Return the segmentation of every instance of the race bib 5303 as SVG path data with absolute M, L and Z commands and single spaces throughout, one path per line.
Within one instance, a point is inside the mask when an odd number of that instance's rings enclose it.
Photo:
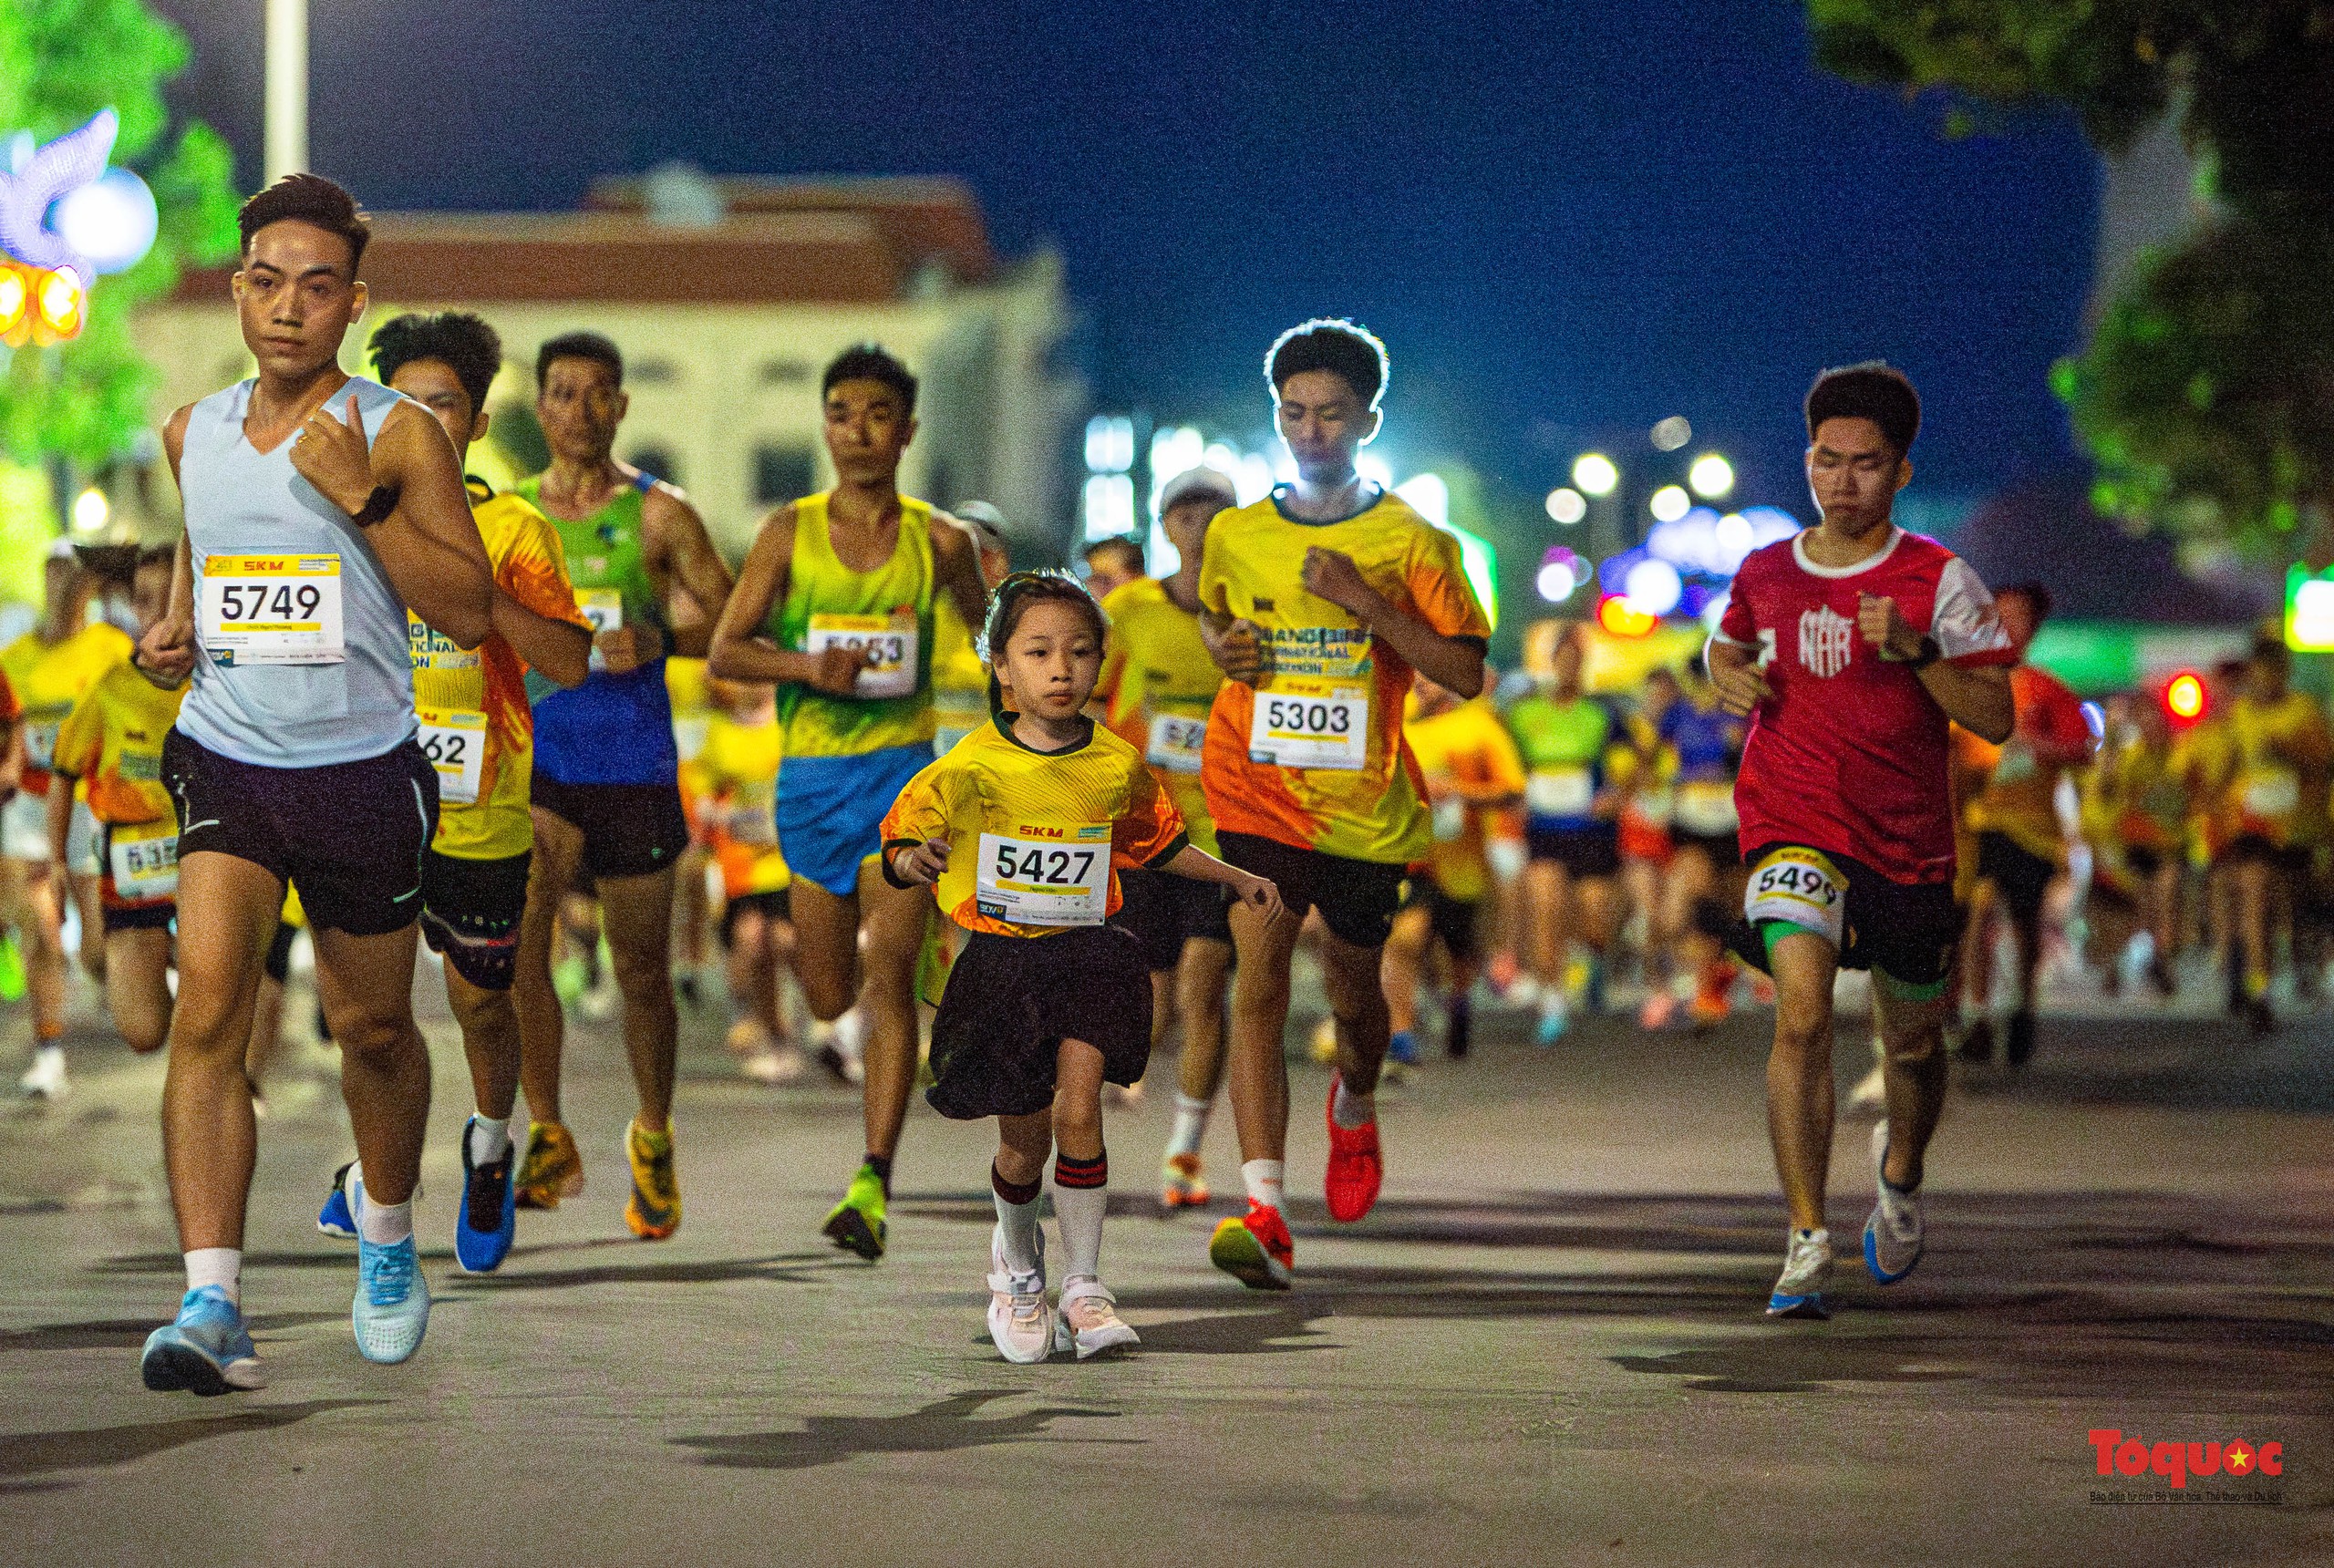
M 1255 693 L 1249 751 L 1252 762 L 1308 769 L 1358 770 L 1367 765 L 1369 701 L 1367 686 L 1320 677 L 1275 676 Z

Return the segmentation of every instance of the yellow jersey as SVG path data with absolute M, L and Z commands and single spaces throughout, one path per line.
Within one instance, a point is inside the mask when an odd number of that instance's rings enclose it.
M 881 826 L 887 876 L 893 849 L 940 838 L 950 844 L 948 864 L 935 891 L 940 909 L 966 930 L 1037 939 L 1074 925 L 1100 924 L 1121 905 L 1120 868 L 1153 869 L 1174 858 L 1188 841 L 1179 812 L 1135 749 L 1100 725 L 1086 720 L 1087 738 L 1058 752 L 1036 751 L 1009 732 L 1010 716 L 993 719 L 914 776 L 904 789 Z
M 409 614 L 408 632 L 419 742 L 439 776 L 440 812 L 433 846 L 439 853 L 468 860 L 507 859 L 532 848 L 531 790 L 533 725 L 525 683 L 526 665 L 504 638 L 492 633 L 475 649 L 464 650 Z M 473 480 L 470 490 L 473 512 L 499 588 L 532 613 L 590 630 L 573 596 L 559 536 L 540 511 L 514 493 L 494 494 Z
M 2233 835 L 2261 837 L 2282 848 L 2314 844 L 2323 836 L 2327 821 L 2329 764 L 2334 764 L 2334 739 L 2317 698 L 2290 690 L 2278 700 L 2265 704 L 2242 696 L 2229 706 L 2226 718 L 2230 751 L 2223 811 Z
M 836 696 L 799 683 L 780 686 L 777 700 L 785 753 L 790 757 L 852 756 L 932 741 L 935 730 L 931 686 L 935 586 L 932 530 L 950 525 L 935 521 L 929 503 L 902 496 L 894 552 L 873 571 L 859 572 L 844 564 L 832 550 L 829 508 L 832 491 L 795 500 L 793 538 L 785 597 L 773 608 L 763 629 L 781 649 L 816 654 L 835 645 L 865 649 L 874 663 L 860 673 L 852 696 Z
M 92 815 L 100 823 L 129 825 L 159 821 L 174 816 L 173 801 L 160 777 L 162 747 L 186 694 L 185 685 L 169 692 L 158 688 L 125 662 L 106 672 L 76 704 L 57 731 L 53 747 L 54 771 L 79 780 Z
M 1463 573 L 1459 541 L 1387 492 L 1353 517 L 1323 523 L 1286 515 L 1275 495 L 1219 514 L 1209 526 L 1198 592 L 1203 607 L 1259 627 L 1265 668 L 1256 686 L 1227 680 L 1213 703 L 1201 773 L 1214 827 L 1355 860 L 1403 865 L 1421 859 L 1431 845 L 1430 821 L 1400 727 L 1413 673 L 1408 664 L 1345 610 L 1311 593 L 1301 582 L 1305 553 L 1315 545 L 1348 554 L 1372 588 L 1439 634 L 1487 641 L 1491 624 Z
M 708 716 L 701 748 L 691 763 L 702 798 L 707 839 L 721 874 L 726 899 L 781 891 L 790 884 L 790 872 L 778 849 L 774 820 L 780 748 L 780 730 L 774 717 L 743 723 L 718 708 Z
M 77 702 L 109 670 L 127 662 L 135 648 L 131 639 L 119 628 L 102 621 L 87 626 L 52 645 L 43 640 L 36 630 L 23 634 L 0 651 L 0 673 L 5 673 L 20 704 L 26 758 L 21 789 L 29 795 L 45 796 L 57 733 Z
M 1494 815 L 1501 805 L 1524 792 L 1525 775 L 1519 749 L 1487 697 L 1481 696 L 1436 715 L 1410 719 L 1405 734 L 1421 773 L 1430 807 L 1433 841 L 1426 867 L 1437 885 L 1452 900 L 1473 901 L 1488 896 L 1492 883 L 1486 849 Z
M 1197 614 L 1178 605 L 1160 580 L 1139 577 L 1112 591 L 1100 602 L 1110 628 L 1099 692 L 1108 702 L 1107 722 L 1113 732 L 1141 750 L 1182 813 L 1193 843 L 1212 854 L 1218 847 L 1200 775 L 1209 716 L 1224 679 L 1201 637 Z

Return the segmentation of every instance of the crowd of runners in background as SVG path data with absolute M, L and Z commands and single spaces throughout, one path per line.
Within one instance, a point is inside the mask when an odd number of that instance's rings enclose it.
M 1265 360 L 1274 417 L 1300 477 L 1246 506 L 1222 472 L 1163 476 L 1158 519 L 1180 561 L 1155 578 L 1133 539 L 1091 544 L 1070 573 L 1011 571 L 1005 519 L 977 501 L 944 512 L 897 490 L 918 392 L 907 366 L 873 344 L 837 357 L 821 387 L 833 489 L 773 511 L 733 573 L 683 492 L 612 456 L 625 408 L 621 352 L 594 334 L 553 337 L 531 368 L 552 466 L 502 495 L 463 473 L 501 349 L 476 315 L 398 316 L 370 332 L 367 381 L 335 366 L 362 304 L 363 216 L 336 186 L 294 176 L 246 205 L 237 298 L 260 376 L 179 412 L 164 433 L 188 518 L 175 546 L 51 558 L 40 620 L 4 650 L 1 877 L 35 1047 L 22 1092 L 58 1099 L 73 952 L 132 1050 L 170 1049 L 164 1140 L 190 1279 L 180 1318 L 147 1345 L 148 1385 L 216 1393 L 260 1379 L 240 1315 L 242 1207 L 288 977 L 315 973 L 293 1020 L 337 1044 L 356 1154 L 325 1188 L 319 1228 L 360 1243 L 356 1340 L 375 1361 L 412 1355 L 429 1318 L 411 1215 L 429 1087 L 408 985 L 419 938 L 439 955 L 473 1078 L 455 1243 L 462 1268 L 497 1268 L 522 1208 L 552 1209 L 583 1191 L 586 1161 L 559 1103 L 565 1008 L 620 1025 L 639 1105 L 625 1133 L 630 1231 L 654 1242 L 682 1224 L 673 1105 L 679 1014 L 723 1005 L 738 1072 L 769 1086 L 823 1072 L 864 1098 L 866 1152 L 823 1224 L 835 1244 L 873 1262 L 886 1252 L 891 1178 L 910 1097 L 998 1125 L 988 1326 L 1010 1360 L 1134 1344 L 1100 1278 L 1104 1104 L 1172 1096 L 1159 1202 L 1208 1203 L 1207 1125 L 1228 1078 L 1248 1211 L 1213 1228 L 1211 1261 L 1254 1288 L 1289 1288 L 1295 1244 L 1282 1214 L 1292 1004 L 1317 998 L 1332 1219 L 1362 1219 L 1382 1181 L 1377 1089 L 1470 1056 L 1478 1008 L 1513 1009 L 1553 1061 L 1606 1016 L 1649 1032 L 1710 1030 L 1741 1009 L 1775 1010 L 1769 1117 L 1792 1224 L 1771 1315 L 1822 1316 L 1834 974 L 1870 969 L 1875 1066 L 1854 1098 L 1879 1114 L 1866 1264 L 1886 1284 L 1918 1261 L 1921 1159 L 1945 1096 L 1947 1054 L 2019 1070 L 2037 1051 L 2040 995 L 2210 994 L 2256 1031 L 2317 996 L 2334 901 L 2334 735 L 2271 628 L 2204 681 L 2179 721 L 2153 691 L 2085 701 L 2022 657 L 2051 606 L 2040 583 L 1988 590 L 1958 558 L 1889 521 L 1920 418 L 1910 383 L 1877 363 L 1824 374 L 1808 397 L 1809 480 L 1823 522 L 1750 557 L 1709 639 L 1632 641 L 1557 619 L 1529 625 L 1504 673 L 1453 538 L 1357 473 L 1389 370 L 1382 344 L 1342 320 L 1292 328 Z M 1048 1154 L 1068 1275 L 1049 1296 L 1037 1207 Z

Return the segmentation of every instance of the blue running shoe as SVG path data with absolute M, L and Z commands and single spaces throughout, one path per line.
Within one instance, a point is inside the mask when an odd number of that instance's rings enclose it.
M 1544 995 L 1534 1035 L 1534 1045 L 1543 1049 L 1553 1047 L 1563 1037 L 1569 1026 L 1569 1011 L 1563 996 L 1559 994 L 1552 996 Z
M 1885 1180 L 1885 1166 L 1888 1141 L 1885 1119 L 1875 1125 L 1871 1141 L 1875 1176 L 1876 1199 L 1863 1235 L 1864 1255 L 1869 1274 L 1879 1284 L 1894 1284 L 1907 1276 L 1922 1258 L 1924 1247 L 1922 1212 L 1918 1194 L 1896 1189 Z
M 459 1265 L 469 1273 L 491 1273 L 508 1255 L 515 1234 L 515 1146 L 508 1144 L 500 1159 L 479 1167 L 472 1164 L 470 1133 L 475 1116 L 465 1125 L 461 1141 L 464 1182 L 458 1216 L 455 1246 Z
M 398 1243 L 385 1244 L 366 1241 L 359 1230 L 359 1284 L 352 1302 L 351 1323 L 357 1347 L 367 1360 L 381 1364 L 398 1364 L 408 1359 L 419 1347 L 427 1330 L 430 1295 L 418 1266 L 418 1251 L 410 1234 Z M 352 1209 L 363 1208 L 362 1173 L 352 1179 Z
M 340 1239 L 356 1239 L 357 1233 L 346 1193 L 346 1184 L 354 1161 L 342 1165 L 335 1173 L 332 1188 L 317 1216 L 316 1226 L 322 1233 Z
M 1827 1231 L 1801 1229 L 1790 1232 L 1786 1264 L 1771 1293 L 1765 1315 L 1771 1317 L 1827 1319 L 1830 1315 L 1823 1291 L 1833 1257 Z
M 139 1367 L 145 1387 L 158 1391 L 187 1391 L 204 1397 L 264 1388 L 267 1379 L 236 1305 L 221 1286 L 208 1285 L 185 1293 L 175 1322 L 153 1331 L 145 1343 Z
M 1411 1067 L 1419 1065 L 1421 1056 L 1413 1032 L 1409 1030 L 1394 1032 L 1390 1037 L 1388 1053 L 1389 1059 L 1401 1066 Z

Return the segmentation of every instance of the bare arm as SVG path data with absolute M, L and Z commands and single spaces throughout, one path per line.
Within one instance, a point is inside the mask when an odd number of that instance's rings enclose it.
M 930 532 L 935 576 L 941 588 L 948 593 L 966 626 L 977 634 L 986 615 L 986 590 L 981 574 L 978 553 L 966 527 L 941 514 Z
M 133 664 L 143 676 L 162 690 L 174 689 L 189 676 L 195 660 L 195 632 L 190 541 L 182 531 L 176 549 L 168 607 L 160 619 L 144 634 L 133 654 Z M 164 427 L 162 442 L 176 483 L 191 407 L 184 407 L 176 411 Z
M 725 603 L 733 590 L 733 578 L 713 544 L 700 514 L 676 489 L 660 483 L 644 498 L 643 516 L 651 570 L 660 580 L 679 585 L 697 605 L 709 607 Z M 690 658 L 707 655 L 714 626 L 701 619 L 673 624 L 673 652 Z
M 379 485 L 396 490 L 399 500 L 388 517 L 368 530 L 368 540 L 399 597 L 417 617 L 465 649 L 473 648 L 489 634 L 494 585 L 490 561 L 473 519 L 458 457 L 439 423 L 418 407 L 401 403 L 386 415 L 377 437 L 367 447 L 353 395 L 346 401 L 346 419 L 336 417 L 330 402 L 318 408 L 294 440 L 293 464 L 326 499 L 353 519 Z
M 1258 628 L 1251 622 L 1203 607 L 1197 619 L 1202 640 L 1213 660 L 1228 678 L 1254 686 L 1262 675 L 1262 646 Z
M 762 523 L 713 629 L 708 649 L 709 673 L 723 679 L 779 685 L 799 684 L 836 696 L 851 696 L 859 671 L 869 662 L 862 652 L 832 646 L 818 656 L 778 647 L 761 634 L 774 605 L 782 602 L 787 587 L 796 518 L 791 502 L 774 511 Z
M 1719 704 L 1725 712 L 1739 717 L 1748 716 L 1774 694 L 1757 665 L 1757 651 L 1715 635 L 1706 645 L 1706 663 Z
M 1317 546 L 1307 549 L 1302 572 L 1306 590 L 1347 610 L 1376 637 L 1389 644 L 1415 671 L 1464 698 L 1475 697 L 1484 688 L 1485 649 L 1473 640 L 1441 634 L 1422 620 L 1388 600 L 1368 583 L 1349 556 Z
M 1277 918 L 1285 910 L 1277 885 L 1267 880 L 1234 867 L 1188 842 L 1160 869 L 1181 877 L 1215 883 L 1230 888 L 1242 902 L 1264 913 L 1268 920 Z
M 588 674 L 592 638 L 586 627 L 541 614 L 498 589 L 494 595 L 491 612 L 491 626 L 532 669 L 566 689 L 581 685 Z
M 52 864 L 62 868 L 69 864 L 67 847 L 73 808 L 76 780 L 72 776 L 52 773 L 50 789 L 46 799 L 47 839 L 50 846 Z

